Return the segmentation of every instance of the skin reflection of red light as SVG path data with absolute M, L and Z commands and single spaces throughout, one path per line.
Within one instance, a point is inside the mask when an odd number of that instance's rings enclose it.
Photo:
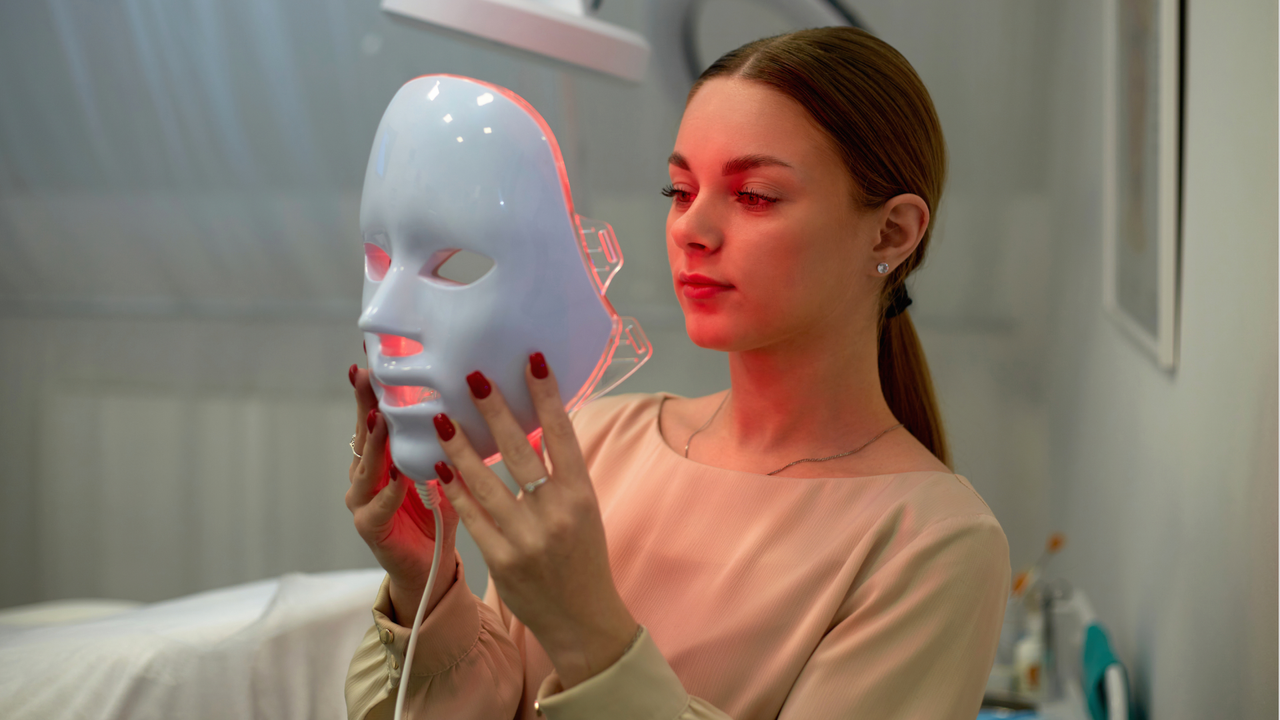
M 394 335 L 379 335 L 381 354 L 388 357 L 403 357 L 417 355 L 423 351 L 423 347 L 420 343 L 405 337 Z

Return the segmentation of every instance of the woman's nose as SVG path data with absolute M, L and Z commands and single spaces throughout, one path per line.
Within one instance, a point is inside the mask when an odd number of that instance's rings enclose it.
M 710 254 L 719 250 L 723 243 L 723 233 L 714 208 L 700 197 L 696 197 L 690 206 L 671 225 L 672 240 L 686 253 L 700 255 Z

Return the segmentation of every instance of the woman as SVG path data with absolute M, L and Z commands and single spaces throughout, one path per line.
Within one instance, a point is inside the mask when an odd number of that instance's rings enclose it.
M 673 280 L 693 342 L 730 353 L 731 390 L 703 398 L 635 394 L 598 400 L 569 419 L 561 408 L 554 375 L 536 352 L 525 377 L 544 428 L 547 464 L 528 444 L 497 391 L 478 372 L 467 378 L 515 479 L 522 484 L 550 476 L 538 490 L 512 498 L 448 417 L 437 417 L 437 428 L 452 465 L 437 465 L 447 501 L 443 581 L 432 595 L 408 689 L 410 717 L 508 718 L 974 718 L 994 655 L 1009 582 L 1008 548 L 999 523 L 968 482 L 952 473 L 928 371 L 908 314 L 903 281 L 922 262 L 946 170 L 943 137 L 927 91 L 905 59 L 882 41 L 851 28 L 824 28 L 756 41 L 722 57 L 694 84 L 669 163 L 667 245 Z M 363 461 L 353 462 L 348 499 L 358 530 L 388 572 L 369 631 L 351 663 L 346 697 L 352 718 L 389 716 L 431 556 L 433 525 L 404 500 L 409 482 L 390 469 L 391 482 L 380 488 L 386 433 L 364 371 L 353 369 Z M 452 547 L 459 515 L 486 557 L 491 579 L 484 604 L 469 593 Z

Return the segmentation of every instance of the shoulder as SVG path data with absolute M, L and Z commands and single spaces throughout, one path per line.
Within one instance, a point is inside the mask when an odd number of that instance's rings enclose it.
M 964 513 L 958 510 L 936 515 L 929 524 L 898 535 L 895 551 L 871 555 L 865 568 L 865 583 L 854 590 L 863 594 L 883 592 L 892 597 L 908 597 L 914 595 L 937 598 L 939 612 L 973 609 L 975 622 L 986 618 L 998 634 L 999 618 L 1011 588 L 1011 565 L 1007 538 L 999 522 L 990 512 Z
M 576 431 L 580 434 L 595 431 L 620 423 L 634 423 L 655 413 L 664 396 L 660 393 L 629 393 L 618 395 L 606 396 L 589 402 L 571 413 L 571 419 Z
M 884 509 L 867 538 L 870 548 L 875 548 L 866 559 L 876 568 L 895 565 L 913 568 L 948 566 L 952 572 L 962 575 L 976 573 L 1002 579 L 1007 585 L 1010 565 L 1008 541 L 1000 523 L 990 508 L 965 477 L 948 472 L 918 472 L 898 476 L 882 498 Z
M 588 403 L 571 414 L 571 420 L 584 455 L 589 461 L 605 446 L 617 444 L 636 445 L 643 439 L 644 434 L 654 429 L 659 408 L 665 396 L 660 393 L 632 393 L 600 398 Z
M 945 520 L 986 517 L 995 520 L 993 511 L 965 477 L 946 470 L 911 473 L 912 481 L 907 483 L 901 498 L 902 507 L 918 518 L 922 527 Z

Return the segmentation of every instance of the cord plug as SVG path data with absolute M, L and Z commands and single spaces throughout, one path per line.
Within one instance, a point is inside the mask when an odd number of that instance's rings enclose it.
M 433 512 L 441 506 L 442 502 L 440 491 L 437 483 L 433 481 L 419 482 L 415 481 L 414 485 L 419 497 L 425 506 Z

